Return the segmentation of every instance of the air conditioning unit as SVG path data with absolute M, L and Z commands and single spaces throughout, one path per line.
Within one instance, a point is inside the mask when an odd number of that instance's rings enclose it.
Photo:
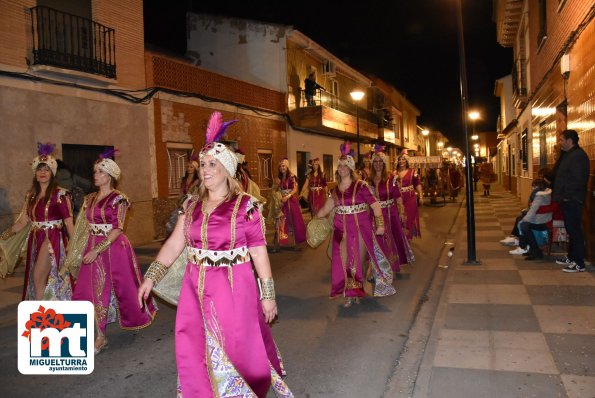
M 333 77 L 336 75 L 336 66 L 332 61 L 328 61 L 328 60 L 324 62 L 323 67 L 323 74 L 324 76 Z

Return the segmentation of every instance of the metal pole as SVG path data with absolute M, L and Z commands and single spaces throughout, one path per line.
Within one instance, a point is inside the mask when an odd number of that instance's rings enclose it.
M 357 150 L 357 155 L 358 165 L 361 160 L 360 155 L 360 139 L 359 120 L 359 113 L 357 103 L 356 106 L 356 130 Z
M 477 181 L 475 178 L 477 171 L 477 163 L 478 159 L 476 158 L 474 163 L 473 164 L 473 176 L 474 192 L 477 192 Z M 475 130 L 476 124 L 476 120 L 473 120 L 473 136 L 477 135 L 476 134 L 476 128 Z
M 464 39 L 462 7 L 461 0 L 456 0 L 458 16 L 458 37 L 459 51 L 460 73 L 460 86 L 463 122 L 465 137 L 465 153 L 467 166 L 466 169 L 467 221 L 467 247 L 468 249 L 466 265 L 477 265 L 481 264 L 476 258 L 475 224 L 474 215 L 474 202 L 472 186 L 471 165 L 470 147 L 467 121 L 468 109 L 468 96 Z

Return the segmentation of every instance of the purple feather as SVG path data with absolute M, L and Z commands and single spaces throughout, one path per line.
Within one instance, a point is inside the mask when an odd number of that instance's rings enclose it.
M 209 144 L 213 142 L 218 142 L 225 133 L 228 127 L 239 120 L 234 120 L 226 122 L 223 122 L 223 115 L 219 112 L 213 112 L 209 120 L 207 127 L 205 144 Z
M 45 156 L 50 155 L 54 150 L 55 146 L 56 145 L 49 142 L 43 144 L 39 142 L 37 143 L 38 153 L 40 156 L 45 155 Z
M 374 146 L 374 152 L 384 152 L 385 148 L 385 146 L 381 145 L 378 143 L 377 142 Z
M 109 158 L 111 159 L 115 158 L 116 155 L 119 155 L 120 151 L 117 149 L 115 148 L 111 148 L 113 149 L 107 149 L 99 155 L 100 160 L 101 159 L 105 159 Z
M 349 141 L 345 141 L 344 143 L 340 145 L 341 154 L 344 155 L 349 155 L 351 151 L 351 144 Z

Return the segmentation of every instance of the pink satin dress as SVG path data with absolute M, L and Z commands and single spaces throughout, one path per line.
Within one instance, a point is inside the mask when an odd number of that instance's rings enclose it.
M 146 300 L 142 309 L 138 306 L 137 293 L 143 278 L 133 248 L 125 234 L 121 233 L 104 252 L 98 255 L 93 263 L 81 265 L 72 300 L 86 300 L 92 302 L 95 308 L 95 323 L 98 329 L 97 334 L 104 336 L 107 324 L 118 321 L 121 328 L 127 330 L 136 330 L 144 328 L 151 324 L 157 309 L 152 297 Z M 97 202 L 97 193 L 93 193 L 87 196 L 83 206 L 91 232 L 85 251 L 85 255 L 106 238 L 107 232 L 112 229 L 123 229 L 126 212 L 130 204 L 126 196 L 117 190 L 113 191 Z
M 344 192 L 335 187 L 331 193 L 335 203 L 335 210 L 331 246 L 331 277 L 332 283 L 330 297 L 363 297 L 367 295 L 364 289 L 364 263 L 370 262 L 375 282 L 373 296 L 388 296 L 396 293 L 396 289 L 392 286 L 393 274 L 384 246 L 375 234 L 371 219 L 369 206 L 376 202 L 368 184 L 361 180 L 354 181 Z
M 328 196 L 325 193 L 325 188 L 327 187 L 327 183 L 324 175 L 320 174 L 316 175 L 310 174 L 309 179 L 309 184 L 308 186 L 309 190 L 308 199 L 311 213 L 314 217 L 318 212 L 324 205 Z
M 421 237 L 420 223 L 416 192 L 416 188 L 420 183 L 419 176 L 415 173 L 413 169 L 408 169 L 405 175 L 401 179 L 401 191 L 403 203 L 407 219 L 406 224 L 408 241 L 415 237 Z
M 52 193 L 48 201 L 40 197 L 27 211 L 28 216 L 33 224 L 27 239 L 27 256 L 22 300 L 70 300 L 72 296 L 72 282 L 69 275 L 64 280 L 59 276 L 58 272 L 65 258 L 68 239 L 64 220 L 72 217 L 72 204 L 70 194 L 64 188 L 57 188 Z M 35 297 L 35 289 L 33 279 L 33 272 L 39 251 L 46 240 L 49 242 L 50 272 L 43 297 Z
M 182 284 L 178 305 L 175 329 L 175 342 L 176 360 L 179 380 L 177 396 L 206 398 L 221 397 L 265 397 L 272 386 L 278 397 L 294 397 L 281 378 L 285 375 L 280 355 L 273 340 L 270 326 L 265 322 L 255 275 L 248 252 L 248 248 L 266 246 L 264 231 L 264 222 L 256 203 L 251 196 L 242 193 L 220 204 L 207 214 L 200 200 L 195 196 L 187 203 L 184 230 L 189 259 Z
M 295 245 L 300 244 L 306 241 L 306 229 L 302 214 L 300 205 L 296 195 L 292 195 L 286 202 L 282 203 L 281 210 L 283 214 L 278 223 L 279 232 L 279 244 L 286 245 L 290 243 L 289 234 L 293 234 Z M 297 184 L 294 176 L 290 176 L 292 177 L 281 180 L 279 188 L 281 192 L 282 196 L 287 196 L 294 188 Z

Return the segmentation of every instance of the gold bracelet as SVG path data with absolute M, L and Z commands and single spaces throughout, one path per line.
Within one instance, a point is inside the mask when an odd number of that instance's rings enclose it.
M 106 237 L 104 240 L 94 247 L 94 250 L 99 254 L 100 254 L 106 250 L 108 249 L 112 242 Z
M 375 218 L 376 227 L 384 227 L 384 220 L 383 216 L 377 216 L 373 217 Z
M 144 276 L 145 279 L 151 279 L 154 283 L 155 286 L 160 282 L 167 273 L 169 268 L 162 263 L 156 260 L 151 263 L 151 264 Z
M 12 231 L 12 227 L 11 227 L 6 230 L 0 235 L 0 240 L 7 240 L 16 234 L 16 232 Z
M 265 279 L 258 278 L 257 280 L 260 293 L 260 300 L 275 300 L 275 295 L 274 282 L 273 278 L 269 278 Z

